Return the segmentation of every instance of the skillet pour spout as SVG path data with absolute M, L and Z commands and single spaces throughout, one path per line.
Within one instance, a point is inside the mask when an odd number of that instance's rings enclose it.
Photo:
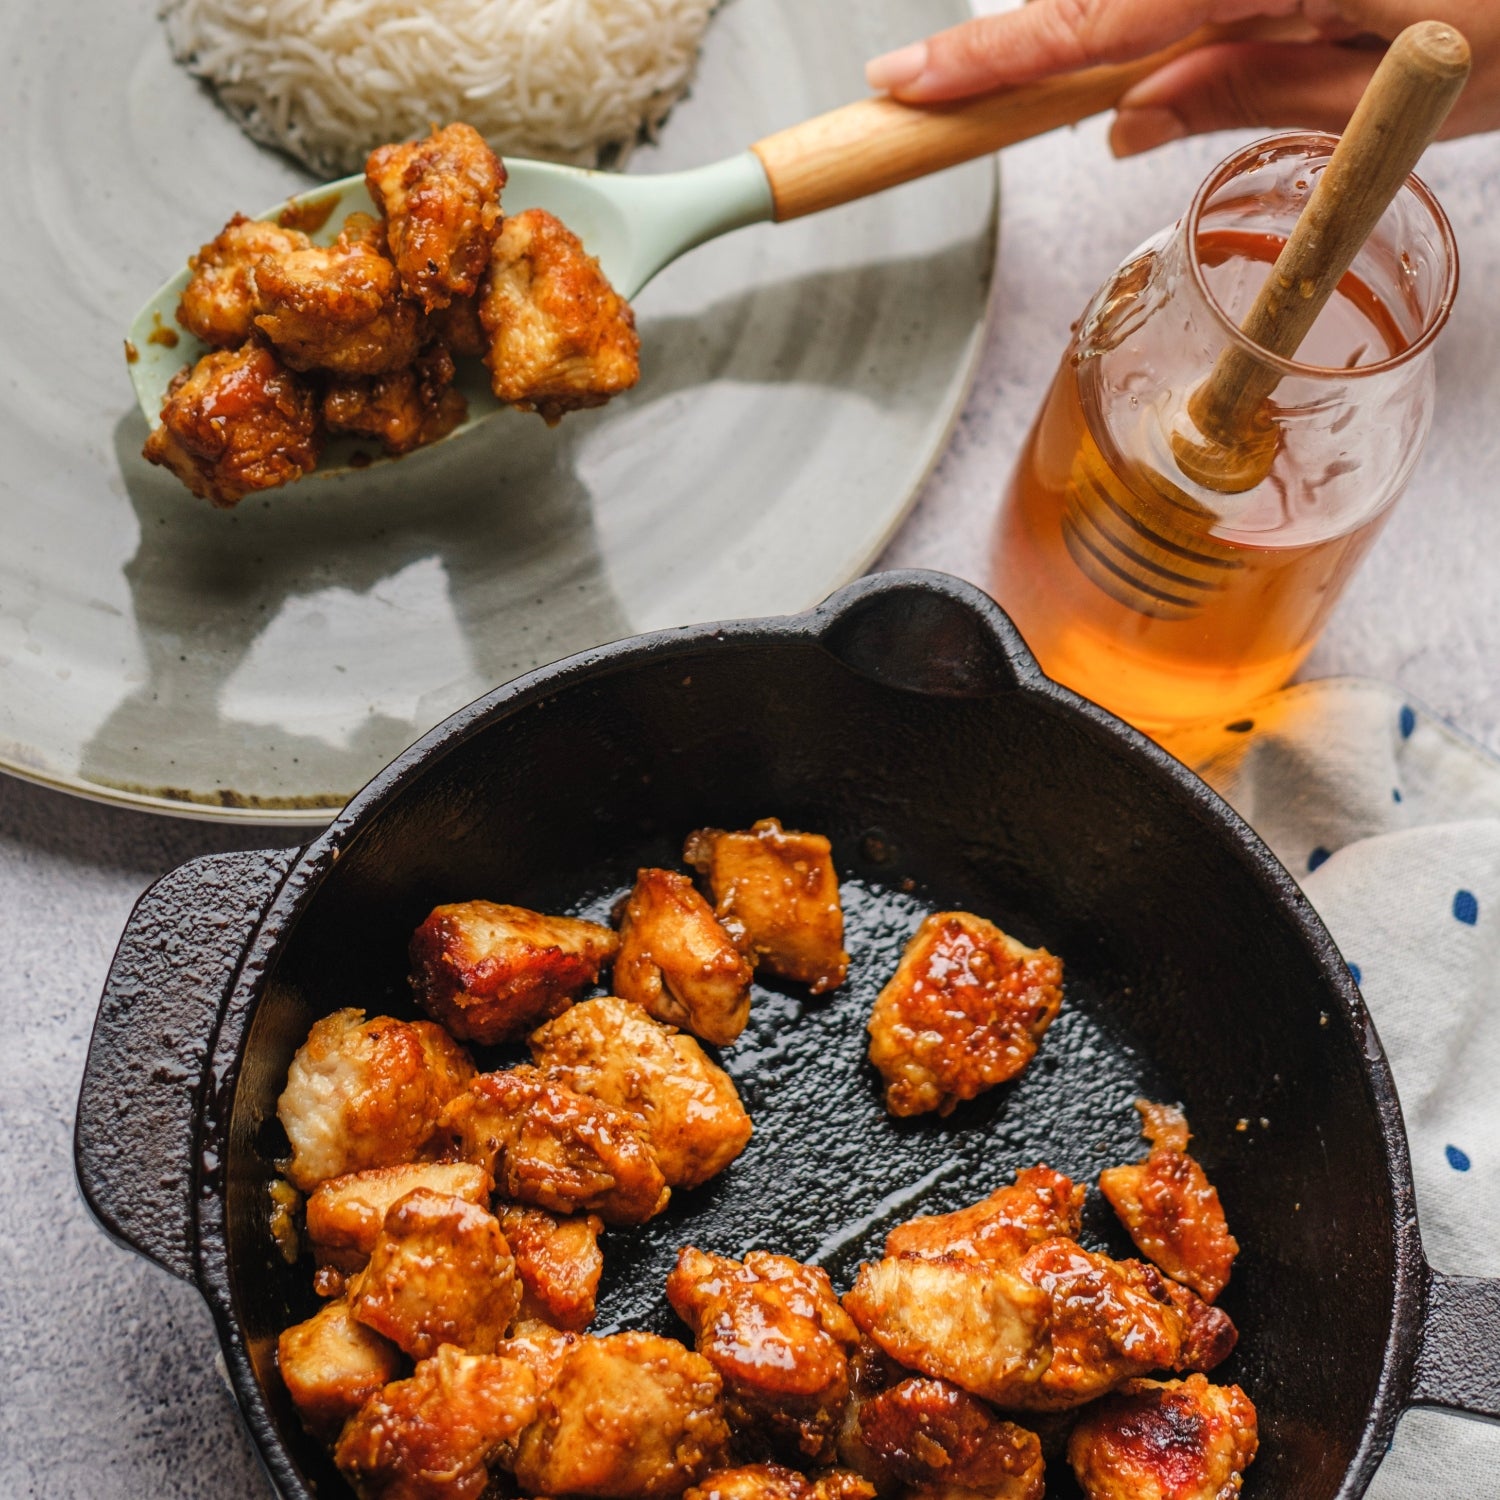
M 132 915 L 106 981 L 79 1100 L 75 1159 L 84 1196 L 108 1233 L 199 1288 L 211 1307 L 240 1409 L 268 1471 L 287 1500 L 348 1494 L 322 1450 L 303 1432 L 274 1366 L 276 1333 L 313 1310 L 305 1267 L 286 1266 L 270 1244 L 268 1191 L 286 1146 L 274 1110 L 290 1058 L 315 1018 L 349 1004 L 407 1015 L 405 937 L 436 903 L 480 897 L 599 915 L 643 864 L 678 865 L 683 834 L 706 823 L 738 827 L 768 815 L 830 835 L 844 890 L 851 980 L 829 997 L 758 986 L 749 1029 L 722 1057 L 757 1125 L 754 1141 L 727 1173 L 644 1227 L 610 1236 L 597 1327 L 676 1331 L 662 1285 L 682 1243 L 733 1253 L 754 1243 L 825 1265 L 841 1289 L 899 1219 L 958 1208 L 1038 1160 L 1091 1183 L 1101 1168 L 1138 1157 L 1134 1096 L 1181 1100 L 1244 1251 L 1222 1302 L 1242 1336 L 1221 1378 L 1242 1384 L 1260 1408 L 1262 1447 L 1244 1485 L 1245 1500 L 1349 1500 L 1364 1493 L 1405 1408 L 1427 1404 L 1500 1421 L 1500 1283 L 1437 1274 L 1423 1259 L 1404 1129 L 1390 1071 L 1347 966 L 1289 874 L 1211 790 L 1151 742 L 1042 675 L 1008 618 L 978 589 L 939 574 L 906 572 L 863 578 L 805 615 L 668 631 L 604 646 L 518 679 L 462 710 L 393 762 L 307 847 L 195 859 L 149 889 Z M 1067 1003 L 1028 1073 L 941 1121 L 892 1121 L 863 1052 L 869 1006 L 922 915 L 940 906 L 974 909 L 1067 960 Z M 1084 1237 L 1119 1254 L 1128 1246 L 1094 1194 Z M 1076 1496 L 1071 1476 L 1057 1468 L 1048 1495 Z

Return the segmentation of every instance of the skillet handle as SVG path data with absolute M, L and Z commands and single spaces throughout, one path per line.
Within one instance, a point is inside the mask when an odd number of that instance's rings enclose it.
M 143 894 L 131 915 L 111 965 L 96 1018 L 79 1097 L 75 1127 L 75 1170 L 85 1201 L 105 1231 L 178 1277 L 193 1280 L 195 1247 L 195 1142 L 204 1071 L 223 1009 L 249 939 L 300 851 L 294 849 L 219 854 L 193 860 L 160 879 Z
M 1446 1408 L 1474 1417 L 1500 1422 L 1500 1280 L 1448 1276 L 1429 1269 L 1422 1339 L 1415 1366 L 1409 1404 Z
M 1047 681 L 1007 615 L 978 587 L 936 571 L 898 570 L 867 576 L 833 594 L 812 614 L 813 627 L 824 649 L 860 675 L 880 683 L 931 697 L 980 698 Z

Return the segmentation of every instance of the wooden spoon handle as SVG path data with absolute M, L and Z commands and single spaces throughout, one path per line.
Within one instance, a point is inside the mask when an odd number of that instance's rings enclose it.
M 773 191 L 776 221 L 785 221 L 843 204 L 967 161 L 1108 109 L 1132 86 L 1178 55 L 1229 33 L 1207 27 L 1171 47 L 1127 64 L 1101 66 L 950 105 L 913 106 L 885 97 L 863 100 L 775 133 L 751 147 L 764 166 Z
M 1470 71 L 1470 49 L 1464 37 L 1451 26 L 1430 20 L 1409 26 L 1390 45 L 1241 329 L 1254 344 L 1285 359 L 1292 358 L 1367 239 L 1448 116 Z M 1200 430 L 1216 442 L 1231 444 L 1248 428 L 1282 374 L 1246 349 L 1230 346 L 1193 398 L 1189 409 Z

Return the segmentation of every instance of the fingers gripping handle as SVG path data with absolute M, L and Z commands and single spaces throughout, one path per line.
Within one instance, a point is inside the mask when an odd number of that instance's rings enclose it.
M 215 855 L 193 861 L 165 876 L 143 895 L 132 914 L 111 965 L 95 1023 L 78 1104 L 75 1131 L 75 1167 L 84 1199 L 105 1230 L 175 1275 L 191 1281 L 194 1271 L 193 1157 L 205 1061 L 241 958 L 257 923 L 297 857 L 294 849 Z
M 1500 1280 L 1453 1277 L 1430 1271 L 1423 1331 L 1410 1398 L 1411 1404 L 1445 1408 L 1500 1423 Z

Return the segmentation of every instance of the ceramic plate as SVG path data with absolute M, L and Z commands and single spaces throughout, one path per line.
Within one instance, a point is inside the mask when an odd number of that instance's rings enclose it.
M 362 473 L 310 480 L 218 512 L 138 457 L 148 429 L 134 405 L 121 342 L 128 319 L 165 276 L 236 209 L 253 211 L 312 182 L 289 162 L 250 143 L 170 57 L 151 0 L 16 0 L 2 16 L 0 197 L 7 220 L 0 261 L 0 766 L 59 788 L 167 812 L 270 822 L 320 822 L 399 750 L 459 706 L 530 667 L 637 630 L 802 609 L 865 568 L 899 522 L 942 444 L 969 384 L 987 306 L 997 218 L 996 170 L 985 161 L 798 224 L 756 227 L 692 252 L 638 298 L 645 378 L 629 397 L 549 431 L 537 417 L 506 414 L 459 440 Z M 667 170 L 716 160 L 778 128 L 861 95 L 864 58 L 969 14 L 963 0 L 729 0 L 712 22 L 694 89 L 630 170 Z

